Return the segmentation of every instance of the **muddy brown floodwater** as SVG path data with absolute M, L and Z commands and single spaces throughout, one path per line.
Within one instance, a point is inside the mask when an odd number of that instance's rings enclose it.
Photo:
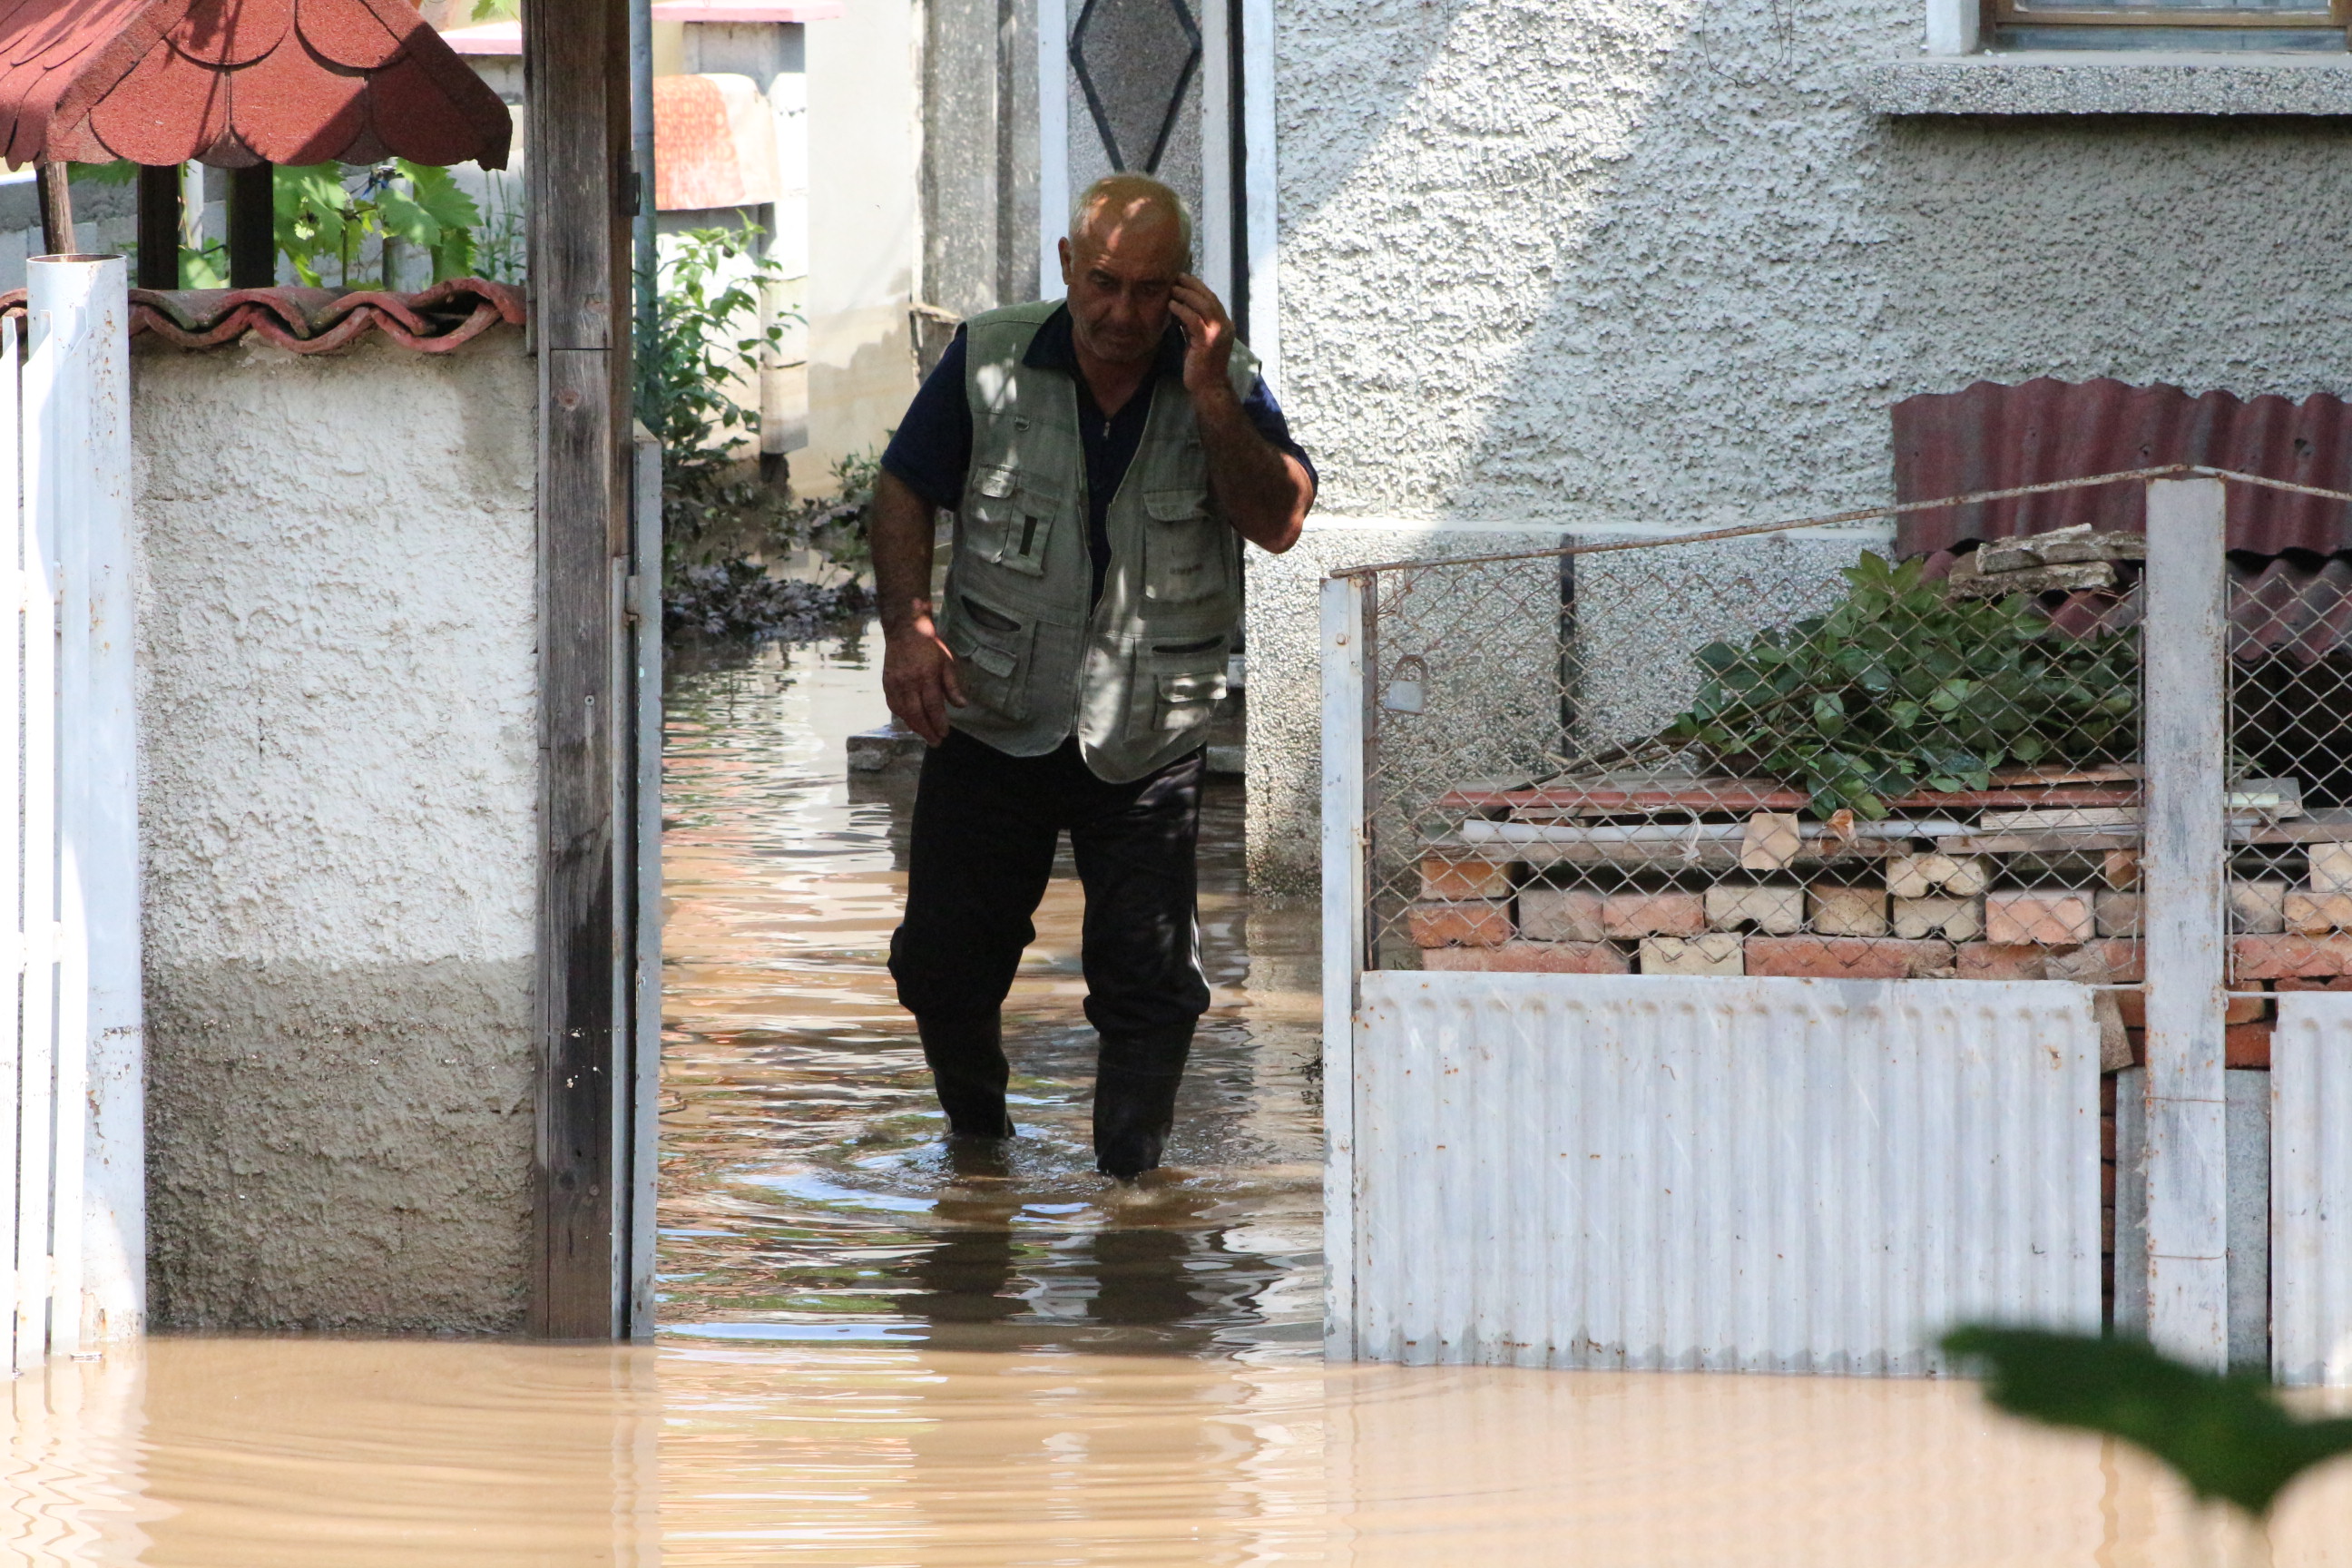
M 1229 785 L 1210 802 L 1202 927 L 1217 1005 L 1203 1031 L 1169 1179 L 1128 1194 L 1090 1174 L 1083 1134 L 1089 1043 L 1078 1015 L 1076 884 L 1056 879 L 1012 1005 L 1023 1144 L 1005 1176 L 961 1178 L 939 1160 L 937 1115 L 880 964 L 898 896 L 905 782 L 845 780 L 841 738 L 881 719 L 875 670 L 856 640 L 681 674 L 671 694 L 669 992 L 662 1211 L 666 1331 L 653 1347 L 170 1337 L 0 1384 L 0 1563 L 247 1568 L 565 1568 L 592 1563 L 907 1565 L 1346 1563 L 1369 1568 L 1575 1563 L 1580 1568 L 2236 1567 L 2254 1561 L 2129 1451 L 2005 1422 L 1960 1383 L 1324 1366 L 1317 1353 L 1318 1202 L 1312 912 L 1249 904 L 1238 893 L 1238 802 Z M 2338 1470 L 2291 1491 L 2272 1531 L 2276 1564 L 2352 1564 L 2352 1473 Z

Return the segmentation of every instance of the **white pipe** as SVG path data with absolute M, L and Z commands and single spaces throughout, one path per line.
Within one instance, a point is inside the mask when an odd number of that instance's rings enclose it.
M 56 696 L 60 719 L 57 802 L 59 935 L 51 1350 L 62 1353 L 138 1332 L 144 1312 L 142 1021 L 130 500 L 127 269 L 121 257 L 90 260 L 36 259 L 28 264 L 26 493 L 38 533 L 54 543 L 61 586 Z
M 1244 199 L 1249 279 L 1249 344 L 1261 361 L 1261 372 L 1269 388 L 1280 395 L 1282 369 L 1277 268 L 1278 228 L 1276 92 L 1275 0 L 1244 0 L 1242 8 L 1243 44 L 1242 81 L 1244 152 Z
M 1058 248 L 1066 229 L 1071 199 L 1068 168 L 1068 16 L 1066 0 L 1036 0 L 1036 19 L 1038 58 L 1036 98 L 1038 121 L 1039 299 L 1059 299 L 1064 293 Z
M 1738 841 L 1747 833 L 1747 823 L 1714 823 L 1570 826 L 1471 819 L 1463 823 L 1459 833 L 1465 842 L 1518 844 L 1695 844 Z M 1857 823 L 1850 833 L 1832 834 L 1826 824 L 1801 824 L 1801 837 L 1809 842 L 1833 838 L 1879 840 L 1958 837 L 1977 833 L 1979 829 L 1943 818 Z

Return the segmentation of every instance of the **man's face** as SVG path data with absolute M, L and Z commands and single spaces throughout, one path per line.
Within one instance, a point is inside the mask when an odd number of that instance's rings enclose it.
M 1098 205 L 1079 239 L 1062 241 L 1061 255 L 1067 302 L 1078 344 L 1095 357 L 1127 364 L 1147 360 L 1156 352 L 1167 324 L 1171 287 L 1181 274 L 1181 233 L 1167 216 L 1148 204 L 1137 203 L 1124 208 Z

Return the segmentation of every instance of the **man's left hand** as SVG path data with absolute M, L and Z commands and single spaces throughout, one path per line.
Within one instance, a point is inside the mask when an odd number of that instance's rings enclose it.
M 1212 289 L 1197 277 L 1186 273 L 1176 279 L 1171 289 L 1170 306 L 1186 334 L 1187 345 L 1182 375 L 1185 389 L 1196 398 L 1232 387 L 1227 374 L 1236 332 L 1223 305 Z

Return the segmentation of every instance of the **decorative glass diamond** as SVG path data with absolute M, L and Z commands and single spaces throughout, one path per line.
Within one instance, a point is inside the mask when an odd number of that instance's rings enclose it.
M 1156 173 L 1190 81 L 1202 58 L 1202 36 L 1185 0 L 1087 0 L 1069 40 L 1069 57 L 1113 169 Z

